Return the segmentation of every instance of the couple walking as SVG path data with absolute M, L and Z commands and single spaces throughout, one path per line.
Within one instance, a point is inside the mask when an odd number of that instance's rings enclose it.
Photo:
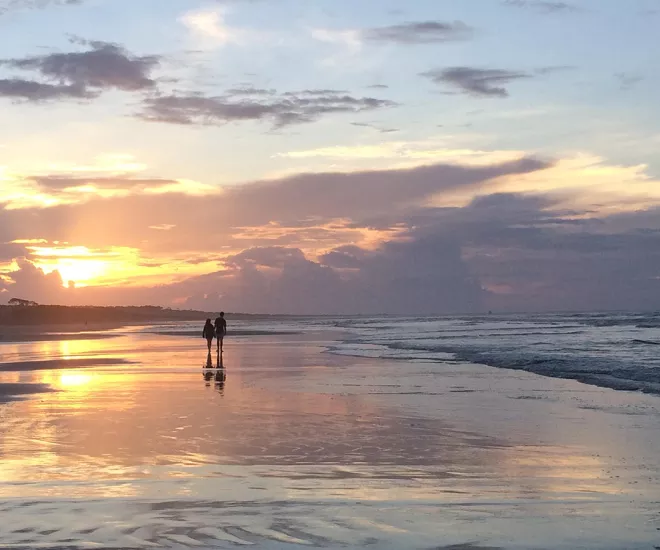
M 222 352 L 224 335 L 225 337 L 227 330 L 226 320 L 224 318 L 224 312 L 221 312 L 215 320 L 214 324 L 211 323 L 211 319 L 207 319 L 203 331 L 202 335 L 207 341 L 209 354 L 211 350 L 213 338 L 217 338 L 217 348 L 218 352 Z

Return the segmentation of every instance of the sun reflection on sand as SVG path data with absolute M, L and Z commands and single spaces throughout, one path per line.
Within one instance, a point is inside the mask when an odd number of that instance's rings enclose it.
M 82 386 L 86 386 L 90 384 L 94 378 L 94 376 L 90 374 L 82 373 L 66 372 L 60 374 L 59 379 L 59 386 L 65 388 L 79 388 Z

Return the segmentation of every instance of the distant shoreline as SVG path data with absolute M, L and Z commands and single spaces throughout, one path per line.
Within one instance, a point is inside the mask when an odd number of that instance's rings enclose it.
M 158 306 L 70 306 L 48 305 L 18 306 L 0 305 L 0 331 L 7 327 L 55 327 L 59 331 L 71 326 L 70 331 L 91 330 L 100 330 L 131 325 L 142 325 L 163 322 L 188 321 L 200 321 L 217 316 L 218 312 L 210 312 L 194 310 L 184 310 L 165 308 Z M 289 315 L 234 313 L 227 313 L 226 318 L 233 320 L 258 320 L 298 318 L 301 316 Z
M 196 320 L 208 316 L 206 312 L 190 310 L 177 310 L 167 309 L 155 306 L 129 307 L 62 306 L 48 305 L 20 306 L 7 306 L 0 306 L 0 326 L 42 326 L 47 325 L 58 326 L 75 325 L 86 326 L 111 325 L 116 327 L 128 324 L 139 324 L 147 322 L 191 320 Z

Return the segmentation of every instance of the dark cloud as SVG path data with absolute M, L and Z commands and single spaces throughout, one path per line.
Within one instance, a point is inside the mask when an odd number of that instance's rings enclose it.
M 16 100 L 23 100 L 33 102 L 67 99 L 88 99 L 94 97 L 93 93 L 83 87 L 73 84 L 53 84 L 21 79 L 0 79 L 0 97 L 3 97 Z
M 517 80 L 531 78 L 532 74 L 521 72 L 496 69 L 483 69 L 471 67 L 453 67 L 444 69 L 431 70 L 420 75 L 429 78 L 434 82 L 440 84 L 445 83 L 457 88 L 463 92 L 472 95 L 482 97 L 498 97 L 503 98 L 509 95 L 505 85 Z
M 411 226 L 410 238 L 414 240 L 441 235 L 451 234 L 461 245 L 466 263 L 485 289 L 490 290 L 487 296 L 488 309 L 516 311 L 555 310 L 643 309 L 660 306 L 657 293 L 660 288 L 660 231 L 616 230 L 613 224 L 617 217 L 609 218 L 583 219 L 582 213 L 558 208 L 558 198 L 546 195 L 493 194 L 479 197 L 466 207 L 458 209 L 429 209 L 417 213 L 407 221 Z M 657 210 L 624 215 L 628 221 L 657 215 Z
M 7 301 L 12 298 L 18 298 L 27 299 L 45 304 L 66 302 L 68 298 L 60 274 L 56 271 L 46 274 L 26 258 L 16 258 L 18 270 L 9 274 L 11 283 L 0 277 L 0 291 Z
M 443 42 L 467 39 L 473 35 L 473 29 L 464 23 L 459 21 L 453 22 L 431 21 L 424 21 L 420 22 L 409 22 L 397 25 L 367 29 L 363 34 L 365 39 L 370 41 L 391 42 L 402 44 L 423 44 Z
M 115 89 L 126 91 L 140 91 L 154 88 L 156 83 L 150 76 L 152 72 L 160 63 L 159 56 L 135 56 L 116 44 L 94 41 L 88 42 L 82 41 L 88 49 L 82 52 L 53 53 L 45 55 L 1 60 L 0 64 L 11 69 L 34 72 L 46 81 L 41 86 L 51 85 L 79 90 L 87 96 L 98 95 L 102 90 Z
M 47 284 L 42 273 L 23 263 L 23 284 L 29 280 L 32 286 L 17 287 L 26 298 L 49 301 L 46 287 L 56 299 L 92 303 L 151 303 L 171 304 L 173 300 L 184 298 L 188 307 L 258 312 L 321 313 L 399 313 L 432 314 L 479 311 L 584 310 L 635 308 L 644 309 L 660 307 L 660 230 L 630 230 L 612 232 L 617 219 L 579 220 L 574 217 L 576 213 L 557 208 L 556 200 L 545 195 L 487 194 L 460 208 L 417 208 L 396 219 L 406 224 L 409 230 L 398 239 L 383 244 L 375 250 L 341 245 L 313 261 L 297 247 L 254 247 L 224 259 L 224 270 L 151 289 L 62 289 L 56 276 Z M 660 219 L 657 211 L 622 215 L 627 224 L 645 224 L 637 217 Z
M 394 106 L 395 102 L 371 97 L 357 97 L 331 90 L 308 90 L 300 92 L 290 92 L 276 96 L 270 96 L 259 99 L 252 97 L 237 97 L 230 95 L 211 97 L 196 94 L 188 95 L 173 95 L 147 98 L 144 103 L 144 110 L 138 116 L 147 121 L 186 125 L 222 125 L 230 122 L 264 120 L 270 121 L 276 128 L 315 121 L 324 115 L 335 113 L 359 113 Z
M 427 239 L 402 243 L 389 243 L 374 251 L 366 251 L 354 246 L 354 262 L 359 268 L 343 276 L 325 261 L 319 262 L 309 259 L 299 248 L 267 247 L 249 249 L 227 260 L 223 271 L 190 279 L 155 291 L 154 297 L 164 292 L 172 296 L 187 296 L 186 307 L 214 310 L 220 308 L 236 311 L 307 314 L 412 313 L 424 314 L 478 311 L 483 305 L 484 293 L 462 260 L 459 246 L 440 238 Z M 338 250 L 336 254 L 349 254 Z M 336 255 L 334 251 L 326 256 Z
M 255 225 L 268 221 L 289 222 L 293 220 L 310 219 L 358 218 L 369 214 L 398 211 L 427 200 L 438 193 L 455 189 L 479 188 L 495 178 L 533 172 L 549 167 L 549 163 L 535 158 L 524 158 L 519 160 L 483 167 L 473 167 L 439 164 L 399 170 L 373 170 L 346 174 L 338 173 L 307 174 L 285 178 L 277 181 L 255 183 L 238 187 L 224 194 L 223 202 L 230 200 L 233 211 L 250 212 L 250 223 Z
M 319 262 L 323 265 L 338 269 L 357 269 L 361 267 L 366 253 L 364 250 L 357 246 L 353 245 L 347 245 L 338 247 L 329 252 L 324 254 L 319 257 Z
M 556 13 L 563 12 L 578 11 L 578 8 L 572 4 L 561 1 L 527 0 L 504 0 L 503 4 L 509 6 L 524 8 L 529 8 L 537 10 L 543 13 Z

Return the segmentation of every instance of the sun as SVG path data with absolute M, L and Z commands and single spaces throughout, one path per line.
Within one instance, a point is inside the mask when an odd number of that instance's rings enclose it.
M 73 284 L 77 287 L 87 286 L 107 274 L 110 268 L 110 261 L 101 258 L 103 254 L 90 250 L 86 247 L 81 246 L 71 247 L 62 246 L 52 247 L 32 246 L 31 249 L 35 257 L 34 265 L 41 269 L 47 274 L 57 271 L 61 275 L 64 287 Z
M 108 262 L 100 260 L 88 260 L 60 259 L 54 263 L 49 265 L 48 269 L 44 269 L 45 272 L 50 271 L 58 271 L 62 277 L 63 283 L 67 287 L 71 282 L 77 287 L 83 287 L 104 275 L 108 270 Z

